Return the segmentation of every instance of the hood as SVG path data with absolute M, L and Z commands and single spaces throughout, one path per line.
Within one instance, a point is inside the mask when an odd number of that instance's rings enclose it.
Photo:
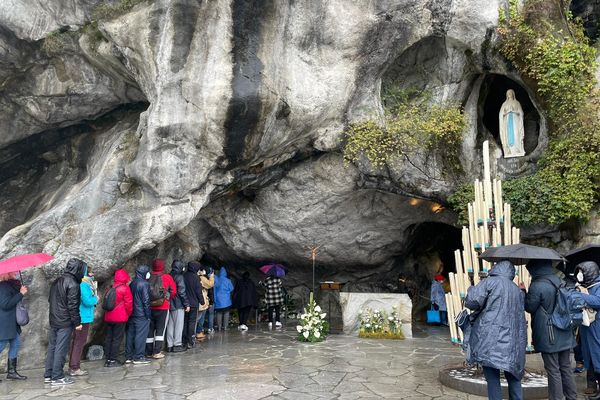
M 145 280 L 146 278 L 147 273 L 150 272 L 150 267 L 146 265 L 139 265 L 136 269 L 135 274 L 136 278 L 142 279 Z
M 557 270 L 552 266 L 552 262 L 548 260 L 533 260 L 527 263 L 526 267 L 533 279 L 545 276 L 556 275 Z
M 503 260 L 495 264 L 492 268 L 489 273 L 490 276 L 500 276 L 505 277 L 511 280 L 513 280 L 515 276 L 515 268 L 512 262 L 507 260 Z
M 192 261 L 188 263 L 188 271 L 192 272 L 195 274 L 196 274 L 202 269 L 202 265 L 198 262 Z
M 174 260 L 171 267 L 171 274 L 181 274 L 183 273 L 185 269 L 185 265 L 183 261 L 179 260 Z
M 81 281 L 85 275 L 85 273 L 87 270 L 87 264 L 81 260 L 76 258 L 71 258 L 67 263 L 65 270 L 65 272 L 70 274 L 74 276 L 78 281 Z
M 130 281 L 130 277 L 126 270 L 122 269 L 118 269 L 115 273 L 114 283 L 117 284 L 121 285 L 126 284 Z
M 219 278 L 227 278 L 227 272 L 225 267 L 223 266 L 222 266 L 219 273 Z
M 584 278 L 583 285 L 588 286 L 596 281 L 600 275 L 600 271 L 598 266 L 595 262 L 591 261 L 587 261 L 579 264 L 575 267 L 575 277 L 579 273 L 577 272 L 582 271 Z
M 159 274 L 164 272 L 165 268 L 165 261 L 162 259 L 155 259 L 152 264 L 152 272 L 156 274 Z

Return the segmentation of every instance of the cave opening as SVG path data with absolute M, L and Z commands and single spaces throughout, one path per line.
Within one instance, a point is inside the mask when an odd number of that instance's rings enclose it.
M 485 77 L 480 89 L 479 104 L 480 131 L 486 130 L 493 136 L 498 147 L 502 147 L 499 128 L 499 113 L 502 105 L 506 99 L 506 92 L 510 89 L 514 90 L 517 99 L 521 104 L 524 115 L 524 146 L 526 154 L 530 154 L 537 147 L 540 133 L 540 116 L 531 99 L 527 91 L 518 83 L 505 76 L 496 74 L 488 74 Z
M 437 273 L 441 273 L 448 281 L 449 272 L 456 272 L 456 267 L 454 257 L 454 251 L 462 248 L 461 229 L 444 223 L 432 222 L 424 222 L 410 227 L 409 238 L 406 254 L 403 258 L 403 267 L 400 273 L 399 292 L 407 291 L 411 296 L 413 304 L 413 320 L 424 320 L 425 311 L 429 306 L 429 300 L 431 281 Z M 402 279 L 408 281 L 408 285 L 403 285 Z

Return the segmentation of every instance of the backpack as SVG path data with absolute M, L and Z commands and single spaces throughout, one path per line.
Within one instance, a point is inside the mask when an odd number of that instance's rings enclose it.
M 555 287 L 556 291 L 555 305 L 553 310 L 550 314 L 550 320 L 553 326 L 561 330 L 570 330 L 579 327 L 583 321 L 583 311 L 585 304 L 583 298 L 575 288 L 566 286 L 564 282 L 558 286 L 548 279 L 543 279 L 549 282 Z
M 109 289 L 104 297 L 102 305 L 103 310 L 108 311 L 113 311 L 116 307 L 116 299 L 117 293 L 116 289 L 120 286 L 122 286 L 123 285 L 119 285 L 115 287 L 112 287 Z
M 161 306 L 166 298 L 165 288 L 164 288 L 162 280 L 162 275 L 152 275 L 149 281 L 150 287 L 150 306 Z

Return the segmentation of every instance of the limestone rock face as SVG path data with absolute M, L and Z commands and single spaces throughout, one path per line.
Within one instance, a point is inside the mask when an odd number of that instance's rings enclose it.
M 194 2 L 179 0 L 136 1 L 112 17 L 89 22 L 98 6 L 124 6 L 120 0 L 7 0 L 0 2 L 0 237 L 0 258 L 20 253 L 46 251 L 57 259 L 26 277 L 32 280 L 31 306 L 37 309 L 33 323 L 26 328 L 25 365 L 34 362 L 43 349 L 47 286 L 71 256 L 81 257 L 94 267 L 103 286 L 107 284 L 116 264 L 130 269 L 157 256 L 229 263 L 237 274 L 243 267 L 252 269 L 265 261 L 281 261 L 298 273 L 289 276 L 290 293 L 306 299 L 311 265 L 307 245 L 320 245 L 316 278 L 340 277 L 356 290 L 393 290 L 398 273 L 421 256 L 414 252 L 431 252 L 455 216 L 442 205 L 459 181 L 479 176 L 480 141 L 494 136 L 481 128 L 481 84 L 490 73 L 504 75 L 519 85 L 525 84 L 492 51 L 499 0 L 453 0 L 297 1 L 221 0 Z M 343 131 L 351 122 L 382 117 L 381 85 L 427 90 L 435 101 L 463 104 L 470 124 L 462 147 L 463 176 L 448 174 L 439 155 L 421 150 L 393 162 L 381 170 L 373 170 L 368 164 L 344 165 L 341 154 Z M 538 148 L 543 149 L 545 130 L 541 116 Z

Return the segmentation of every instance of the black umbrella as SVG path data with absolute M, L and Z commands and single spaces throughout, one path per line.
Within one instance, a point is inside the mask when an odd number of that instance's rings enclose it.
M 572 272 L 579 263 L 587 261 L 593 261 L 600 265 L 600 245 L 594 244 L 590 244 L 577 249 L 572 250 L 566 253 L 565 256 L 567 263 L 566 271 Z
M 515 244 L 513 245 L 509 245 L 489 248 L 485 252 L 481 254 L 480 258 L 492 262 L 496 262 L 504 260 L 508 260 L 517 265 L 522 265 L 531 260 L 565 261 L 559 253 L 552 249 L 524 244 Z

